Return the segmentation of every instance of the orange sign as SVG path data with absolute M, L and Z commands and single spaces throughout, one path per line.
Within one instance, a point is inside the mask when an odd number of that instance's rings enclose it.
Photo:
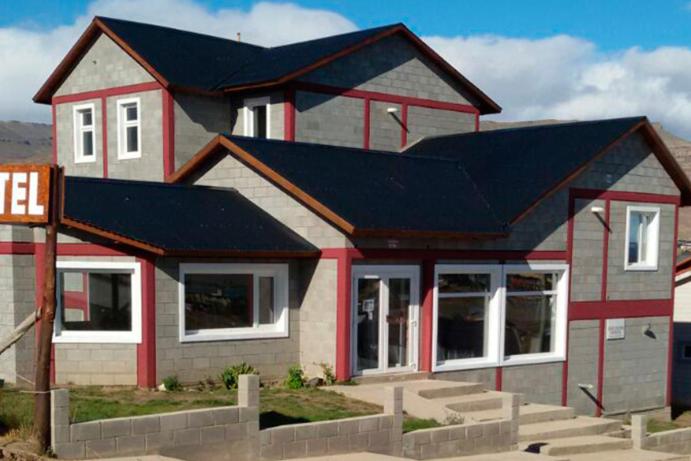
M 21 223 L 46 224 L 48 220 L 50 188 L 51 165 L 0 165 L 0 223 L 10 224 Z

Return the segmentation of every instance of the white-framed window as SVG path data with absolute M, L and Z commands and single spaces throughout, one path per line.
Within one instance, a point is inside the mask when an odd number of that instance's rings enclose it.
M 445 371 L 494 366 L 501 366 L 558 361 L 565 359 L 567 312 L 568 266 L 564 264 L 531 264 L 483 265 L 438 265 L 435 270 L 434 329 L 433 355 L 435 359 L 434 371 Z
M 141 157 L 141 121 L 140 98 L 130 98 L 117 100 L 117 121 L 118 143 L 118 159 L 133 159 Z
M 271 112 L 270 97 L 263 97 L 247 99 L 244 100 L 244 135 L 247 136 L 265 139 L 270 138 L 271 128 L 270 119 L 271 121 Z
M 228 340 L 287 337 L 289 309 L 288 304 L 288 264 L 245 264 L 223 263 L 203 264 L 189 263 L 180 265 L 179 292 L 179 336 L 181 342 Z
M 627 206 L 626 229 L 625 266 L 625 270 L 657 270 L 658 264 L 659 234 L 660 208 L 648 206 Z
M 57 304 L 54 339 L 55 343 L 141 343 L 141 287 L 140 264 L 135 262 L 65 261 L 58 261 L 56 278 Z
M 96 161 L 97 149 L 95 135 L 95 105 L 92 103 L 89 104 L 77 105 L 73 107 L 74 145 L 75 163 L 87 163 Z

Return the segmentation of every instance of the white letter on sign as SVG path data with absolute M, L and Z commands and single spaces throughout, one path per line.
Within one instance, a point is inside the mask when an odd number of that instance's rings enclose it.
M 0 214 L 5 214 L 5 197 L 7 181 L 9 180 L 10 174 L 6 172 L 0 172 Z
M 26 190 L 25 185 L 27 181 L 27 174 L 23 172 L 15 172 L 12 177 L 12 186 L 11 209 L 11 214 L 16 215 L 24 215 L 26 212 L 26 207 L 22 202 L 26 202 Z
M 29 205 L 28 214 L 33 215 L 37 215 L 42 216 L 44 212 L 44 206 L 38 204 L 38 191 L 39 179 L 38 172 L 29 172 Z

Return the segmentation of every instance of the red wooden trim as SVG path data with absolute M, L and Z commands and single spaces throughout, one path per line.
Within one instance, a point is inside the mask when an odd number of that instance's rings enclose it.
M 297 82 L 294 84 L 296 89 L 309 92 L 329 94 L 360 99 L 369 99 L 375 101 L 410 105 L 420 107 L 458 112 L 478 114 L 480 113 L 478 109 L 472 105 L 455 103 L 400 95 L 334 86 L 307 82 Z
M 351 311 L 352 261 L 348 253 L 344 250 L 337 260 L 337 307 L 336 350 L 336 378 L 341 381 L 350 379 L 351 375 Z
M 107 110 L 107 100 L 105 96 L 101 96 L 101 111 L 102 125 L 101 129 L 102 133 L 102 146 L 103 176 L 104 178 L 108 178 L 108 141 Z
M 603 398 L 604 380 L 605 345 L 605 319 L 601 318 L 599 322 L 598 354 L 598 363 L 597 374 L 598 378 L 597 389 L 597 402 L 600 404 L 596 406 L 596 416 L 602 416 L 602 410 L 601 406 L 604 406 Z
M 595 199 L 621 201 L 653 203 L 662 203 L 679 205 L 682 199 L 677 195 L 672 195 L 645 193 L 618 191 L 592 189 L 577 189 L 570 189 L 576 198 Z
M 7 255 L 22 255 L 35 254 L 36 250 L 36 244 L 29 242 L 0 242 L 0 254 Z
M 52 103 L 51 106 L 51 110 L 52 124 L 51 128 L 52 140 L 52 163 L 56 166 L 58 162 L 57 139 L 57 135 L 56 112 L 56 104 Z
M 419 371 L 432 372 L 432 365 L 436 359 L 432 356 L 433 346 L 433 310 L 434 288 L 434 272 L 436 260 L 432 259 L 425 259 L 422 264 L 422 299 L 420 317 L 420 328 L 419 367 Z
M 96 99 L 142 92 L 157 90 L 163 88 L 159 82 L 148 82 L 146 83 L 135 84 L 90 91 L 58 96 L 53 96 L 52 101 L 53 105 L 76 102 L 87 100 Z
M 402 125 L 401 130 L 401 148 L 405 147 L 407 143 L 408 131 L 408 104 L 401 104 L 401 121 Z
M 295 100 L 295 90 L 292 86 L 285 90 L 284 97 L 284 140 L 289 141 L 295 141 L 295 119 L 296 115 Z
M 569 335 L 568 332 L 568 323 L 567 321 L 566 356 L 566 360 L 564 360 L 562 367 L 562 389 L 561 406 L 568 406 L 568 375 L 569 371 L 568 350 Z
M 156 337 L 156 320 L 155 309 L 156 305 L 155 266 L 151 259 L 147 259 L 140 258 L 142 283 L 142 340 L 137 346 L 137 384 L 139 387 L 152 388 L 156 386 L 156 348 L 157 344 Z
M 122 251 L 96 244 L 88 243 L 58 243 L 57 250 L 58 256 L 127 256 L 132 254 L 130 253 L 126 253 Z M 40 246 L 44 244 L 36 244 Z
M 569 190 L 567 226 L 567 240 L 566 244 L 567 262 L 570 269 L 572 269 L 573 253 L 574 219 L 575 211 L 575 198 L 573 194 L 573 190 Z M 569 367 L 569 356 L 568 352 L 569 334 L 569 322 L 567 319 L 566 350 L 566 358 L 563 363 L 562 378 L 562 406 L 567 406 L 568 402 L 568 389 Z M 572 287 L 572 270 L 569 270 L 568 279 L 567 302 L 571 302 L 570 298 Z
M 612 300 L 604 302 L 598 301 L 587 301 L 571 302 L 569 305 L 569 312 L 568 317 L 569 321 L 580 320 L 588 320 L 614 318 L 631 318 L 661 316 L 672 316 L 673 312 L 673 301 L 670 299 L 656 299 L 654 300 Z
M 369 98 L 365 98 L 363 112 L 364 110 L 363 119 L 363 149 L 370 149 L 371 120 L 371 101 Z
M 495 370 L 495 387 L 496 391 L 502 391 L 503 385 L 503 368 L 498 366 Z
M 605 217 L 604 215 L 605 225 L 603 231 L 602 259 L 601 278 L 601 301 L 606 303 L 607 299 L 608 267 L 609 246 L 610 230 L 610 206 L 611 202 L 608 198 L 605 202 Z
M 170 91 L 163 89 L 162 94 L 163 134 L 163 138 L 162 142 L 163 148 L 163 166 L 164 178 L 166 178 L 175 172 L 175 142 L 174 138 L 175 130 L 174 100 Z
M 475 132 L 479 132 L 480 130 L 480 118 L 479 120 L 480 115 L 481 114 L 477 113 L 475 115 Z
M 550 260 L 567 261 L 567 251 L 552 251 L 496 250 L 448 250 L 426 249 L 373 249 L 351 248 L 323 248 L 321 252 L 321 258 L 329 259 L 338 258 L 341 252 L 346 251 L 352 259 L 426 259 L 484 259 L 503 260 Z
M 670 406 L 672 399 L 672 373 L 673 365 L 674 343 L 674 320 L 673 315 L 670 315 L 669 323 L 668 346 L 668 354 L 666 399 L 666 406 Z M 676 257 L 676 243 L 678 242 L 679 222 L 679 207 L 678 204 L 675 208 L 674 245 L 672 255 L 672 267 L 674 268 Z M 675 299 L 675 276 L 673 273 L 671 284 L 671 301 L 672 309 L 674 309 Z

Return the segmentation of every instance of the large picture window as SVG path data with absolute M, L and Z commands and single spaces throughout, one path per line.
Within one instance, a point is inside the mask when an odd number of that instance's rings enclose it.
M 138 263 L 88 262 L 70 262 L 58 262 L 57 283 L 57 311 L 55 327 L 55 342 L 136 343 L 141 341 L 141 295 Z
M 628 206 L 627 211 L 626 247 L 625 249 L 626 257 L 625 266 L 627 270 L 656 270 L 658 265 L 659 229 L 659 218 L 660 210 L 658 207 L 640 206 Z
M 455 370 L 483 366 L 507 365 L 562 360 L 565 354 L 567 285 L 567 266 L 560 264 L 531 264 L 527 265 L 437 265 L 435 305 L 435 371 Z
M 180 341 L 203 341 L 288 336 L 288 265 L 272 264 L 182 264 L 180 275 Z

